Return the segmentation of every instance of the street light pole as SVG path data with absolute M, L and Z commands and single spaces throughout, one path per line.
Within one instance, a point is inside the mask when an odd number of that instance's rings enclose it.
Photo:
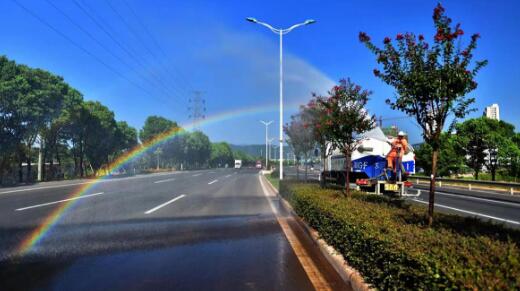
M 251 17 L 247 17 L 246 20 L 253 23 L 259 24 L 266 27 L 274 33 L 279 35 L 279 70 L 280 80 L 279 89 L 280 101 L 279 132 L 279 144 L 280 148 L 279 167 L 279 179 L 283 181 L 283 146 L 284 142 L 283 125 L 283 35 L 288 33 L 294 29 L 298 27 L 311 24 L 317 21 L 310 19 L 305 21 L 301 23 L 296 24 L 288 28 L 284 29 L 277 29 L 266 23 L 258 21 L 257 19 Z
M 265 122 L 267 121 L 260 120 L 261 123 L 265 125 L 266 128 L 265 133 L 265 147 L 266 161 L 265 165 L 267 171 L 268 168 L 268 126 L 274 121 Z

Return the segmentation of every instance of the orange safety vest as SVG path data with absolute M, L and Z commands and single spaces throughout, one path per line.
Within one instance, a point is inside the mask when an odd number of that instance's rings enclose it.
M 408 147 L 408 143 L 406 139 L 402 138 L 402 139 L 397 138 L 392 141 L 392 148 L 389 154 L 389 156 L 396 157 L 397 155 L 398 149 L 400 149 L 399 154 L 400 152 L 400 157 L 404 157 L 403 156 Z

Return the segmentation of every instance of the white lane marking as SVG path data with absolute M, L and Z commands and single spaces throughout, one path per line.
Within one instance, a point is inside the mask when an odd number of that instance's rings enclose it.
M 47 186 L 45 186 L 34 188 L 20 189 L 7 191 L 1 192 L 0 193 L 1 194 L 13 193 L 18 192 L 30 191 L 44 189 L 48 189 L 65 187 L 81 185 L 94 183 L 96 181 L 91 181 L 87 182 L 77 183 L 63 185 Z
M 476 200 L 489 202 L 493 203 L 509 205 L 517 207 L 520 207 L 520 203 L 516 203 L 512 202 L 501 201 L 489 199 L 484 198 L 476 197 L 465 195 L 460 194 L 460 195 L 443 192 L 436 191 L 437 194 L 448 196 L 451 196 L 464 199 Z
M 208 185 L 210 185 L 214 183 L 218 182 L 218 180 L 214 180 L 208 183 Z
M 496 220 L 509 223 L 516 224 L 520 225 L 520 222 L 518 221 L 511 220 L 497 217 L 475 212 L 461 209 L 444 205 L 438 204 L 436 202 L 435 207 L 439 207 L 448 209 L 461 212 L 464 213 L 482 217 Z M 414 201 L 425 204 L 429 204 L 427 203 L 429 202 L 416 199 L 412 199 L 412 201 Z
M 192 175 L 192 177 L 196 177 L 201 175 L 201 173 L 196 174 Z
M 224 177 L 227 178 L 231 176 L 231 174 L 227 175 Z
M 145 212 L 145 214 L 149 214 L 154 212 L 159 209 L 180 199 L 186 196 L 185 194 L 182 194 L 166 202 L 151 209 Z
M 170 174 L 175 174 L 178 172 L 168 172 L 170 173 L 154 174 L 146 175 L 129 177 L 112 179 L 104 180 L 99 180 L 99 179 L 91 181 L 76 183 L 64 184 L 62 185 L 44 186 L 32 188 L 27 188 L 21 189 L 11 190 L 0 192 L 0 194 L 6 194 L 11 193 L 31 191 L 45 189 L 61 188 L 74 186 L 87 184 L 100 183 L 116 182 L 126 180 L 137 179 L 148 178 L 165 175 Z
M 78 197 L 60 200 L 36 205 L 20 208 L 16 209 L 16 211 L 20 211 L 28 209 L 36 208 L 59 203 L 68 201 L 86 198 L 90 197 L 104 194 L 104 192 L 101 192 L 97 193 L 85 195 Z
M 156 181 L 153 183 L 161 183 L 165 182 L 174 181 L 175 179 L 176 178 L 171 178 L 169 179 L 168 179 Z

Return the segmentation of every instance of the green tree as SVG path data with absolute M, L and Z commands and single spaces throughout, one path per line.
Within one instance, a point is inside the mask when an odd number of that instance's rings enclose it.
M 432 148 L 432 164 L 429 199 L 428 224 L 431 225 L 433 221 L 435 186 L 435 177 L 437 173 L 437 165 L 440 148 L 441 133 L 444 127 L 448 116 L 452 115 L 456 118 L 464 118 L 471 110 L 470 105 L 475 102 L 473 98 L 467 98 L 466 95 L 478 86 L 474 79 L 479 70 L 486 65 L 487 61 L 477 61 L 473 69 L 469 68 L 480 34 L 474 34 L 466 48 L 462 47 L 460 38 L 464 33 L 459 24 L 452 26 L 452 20 L 446 16 L 444 8 L 439 4 L 434 10 L 433 17 L 436 32 L 432 47 L 427 43 L 422 35 L 417 36 L 411 33 L 397 34 L 395 43 L 388 37 L 384 38 L 384 48 L 377 47 L 366 33 L 360 32 L 359 38 L 377 57 L 377 62 L 383 65 L 383 71 L 374 70 L 374 75 L 396 89 L 397 95 L 395 99 L 386 101 L 392 109 L 396 109 L 414 117 L 423 130 L 423 138 Z
M 233 150 L 233 158 L 236 160 L 240 160 L 242 161 L 242 165 L 248 165 L 253 163 L 257 160 L 254 157 L 244 152 L 239 150 L 235 150 L 234 152 Z
M 116 150 L 116 142 L 115 138 L 117 127 L 113 112 L 99 102 L 95 101 L 88 101 L 83 105 L 89 114 L 86 121 L 85 150 L 86 157 L 87 157 L 90 164 L 96 173 L 103 165 L 107 165 L 110 161 L 109 158 Z
M 196 131 L 189 134 L 186 139 L 185 144 L 185 152 L 187 163 L 193 168 L 199 168 L 204 166 L 208 164 L 210 158 L 211 152 L 211 144 L 209 138 L 205 134 L 200 131 Z
M 462 155 L 467 156 L 467 165 L 474 171 L 476 180 L 478 177 L 484 166 L 491 174 L 492 180 L 496 181 L 496 174 L 501 165 L 505 166 L 510 163 L 514 157 L 516 144 L 512 141 L 515 136 L 514 126 L 508 123 L 491 119 L 484 117 L 479 118 L 469 119 L 456 125 L 457 135 L 457 143 L 459 150 Z
M 172 129 L 173 128 L 177 128 L 178 124 L 175 122 L 160 116 L 148 116 L 143 127 L 140 131 L 139 136 L 142 142 L 146 142 L 160 134 Z
M 301 111 L 299 114 L 291 116 L 291 121 L 284 129 L 285 133 L 288 137 L 287 142 L 292 148 L 297 157 L 298 162 L 303 158 L 305 165 L 305 181 L 307 181 L 308 175 L 308 161 L 309 157 L 312 153 L 315 148 L 316 143 L 313 128 L 303 120 Z M 296 165 L 297 175 L 298 180 L 299 178 L 299 165 Z
M 233 160 L 233 153 L 229 144 L 225 142 L 221 142 L 219 143 L 213 143 L 211 144 L 211 148 L 210 165 L 213 167 L 222 167 L 227 164 L 228 165 L 232 165 L 234 161 Z
M 116 149 L 118 153 L 127 151 L 133 148 L 138 145 L 138 137 L 136 129 L 128 125 L 128 123 L 124 121 L 118 121 L 116 124 L 116 135 L 115 139 L 116 143 Z
M 350 196 L 350 176 L 352 152 L 357 148 L 356 136 L 375 127 L 375 118 L 370 116 L 365 107 L 372 92 L 363 89 L 348 79 L 346 80 L 341 80 L 338 86 L 334 86 L 329 93 L 330 97 L 326 99 L 321 99 L 320 102 L 325 108 L 326 115 L 321 126 L 324 126 L 327 139 L 331 142 L 333 147 L 339 149 L 345 157 L 345 190 L 348 197 Z
M 449 176 L 462 173 L 464 169 L 466 160 L 464 155 L 461 155 L 459 151 L 457 150 L 456 137 L 447 133 L 441 133 L 441 143 L 437 174 L 440 176 Z M 431 175 L 431 161 L 432 149 L 430 145 L 426 143 L 422 143 L 415 151 L 416 163 L 416 167 L 424 169 L 426 175 Z
M 140 141 L 144 143 L 149 141 L 163 133 L 168 132 L 168 131 L 179 127 L 177 123 L 166 118 L 159 116 L 148 116 L 143 127 L 140 131 L 139 134 Z M 175 153 L 175 141 L 169 140 L 171 141 L 162 142 L 162 143 L 156 147 L 160 147 L 160 155 L 155 157 L 163 160 L 163 164 L 166 164 L 167 161 L 172 161 Z M 151 160 L 154 159 L 150 159 L 151 165 L 157 164 Z
M 323 102 L 319 102 L 324 98 L 313 93 L 313 97 L 307 105 L 300 108 L 301 119 L 307 126 L 311 128 L 314 138 L 315 143 L 319 146 L 321 158 L 322 166 L 322 170 L 320 180 L 320 186 L 324 187 L 326 182 L 326 178 L 322 175 L 324 174 L 327 156 L 331 154 L 331 153 L 327 151 L 327 145 L 328 143 L 326 133 L 326 124 L 323 123 L 328 121 L 326 117 L 327 113 L 325 106 L 323 106 Z

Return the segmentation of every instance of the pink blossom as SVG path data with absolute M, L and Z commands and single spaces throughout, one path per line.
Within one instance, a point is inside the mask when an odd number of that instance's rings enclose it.
M 364 32 L 360 32 L 359 35 L 359 40 L 362 42 L 366 42 L 370 41 L 370 37 Z

